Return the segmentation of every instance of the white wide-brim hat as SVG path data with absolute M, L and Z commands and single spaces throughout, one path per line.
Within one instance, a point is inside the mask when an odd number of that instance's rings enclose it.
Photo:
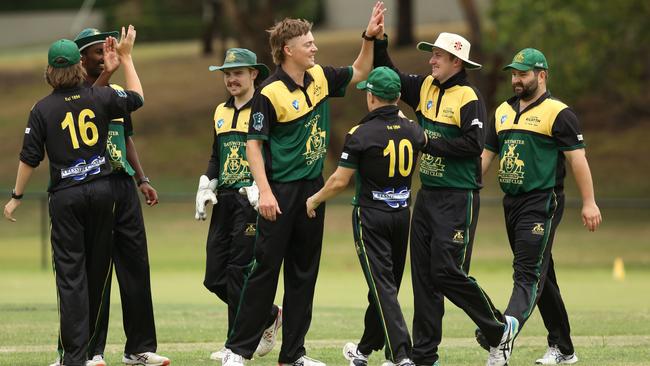
M 442 32 L 433 44 L 426 42 L 419 42 L 417 45 L 417 49 L 427 52 L 431 52 L 434 47 L 441 49 L 457 57 L 463 61 L 466 68 L 469 69 L 480 69 L 482 65 L 469 60 L 469 56 L 471 44 L 463 37 L 457 34 Z

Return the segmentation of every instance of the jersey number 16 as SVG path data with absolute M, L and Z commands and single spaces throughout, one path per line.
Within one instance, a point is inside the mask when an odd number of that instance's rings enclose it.
M 398 169 L 401 176 L 406 177 L 410 174 L 413 164 L 413 150 L 411 142 L 406 139 L 399 140 L 398 148 L 396 151 L 395 141 L 391 138 L 383 152 L 383 156 L 389 156 L 389 168 L 388 177 L 395 177 L 396 161 L 399 161 Z
M 98 140 L 98 131 L 96 125 L 91 121 L 87 121 L 88 118 L 92 119 L 96 116 L 93 111 L 89 109 L 83 109 L 79 114 L 78 119 L 78 129 L 83 143 L 88 146 L 92 146 L 96 144 Z M 79 149 L 80 147 L 77 135 L 77 132 L 74 126 L 74 118 L 72 112 L 67 112 L 65 118 L 61 123 L 61 127 L 64 131 L 67 127 L 69 130 L 70 136 L 72 143 L 74 149 Z

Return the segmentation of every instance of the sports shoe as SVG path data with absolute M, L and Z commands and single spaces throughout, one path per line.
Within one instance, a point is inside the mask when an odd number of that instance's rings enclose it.
M 349 342 L 344 345 L 343 350 L 343 355 L 346 360 L 350 361 L 349 366 L 368 366 L 368 356 L 360 352 L 357 345 L 351 342 Z
M 54 363 L 53 363 L 48 366 L 61 366 L 60 358 L 58 357 L 57 357 Z
M 380 365 L 383 366 L 395 366 L 395 365 L 392 361 L 388 360 L 386 360 Z
M 554 346 L 549 346 L 545 354 L 539 359 L 534 362 L 537 364 L 545 365 L 568 364 L 572 364 L 577 363 L 578 359 L 575 353 L 568 355 L 563 354 L 556 345 L 552 345 Z
M 127 365 L 157 366 L 167 366 L 171 364 L 170 360 L 166 357 L 157 354 L 153 352 L 142 352 L 144 353 L 130 354 L 124 354 L 122 362 Z
M 311 358 L 306 356 L 302 356 L 297 360 L 292 363 L 288 364 L 283 363 L 279 363 L 278 366 L 326 366 L 326 364 L 320 361 Z
M 244 360 L 243 356 L 233 353 L 230 349 L 226 349 L 222 359 L 221 358 L 222 364 L 222 366 L 243 366 L 244 364 Z
M 411 360 L 407 358 L 400 361 L 396 364 L 389 360 L 385 360 L 381 365 L 382 366 L 416 366 L 416 364 Z M 439 365 L 436 360 L 436 363 L 432 366 L 439 366 Z
M 488 351 L 490 350 L 490 346 L 488 342 L 486 337 L 485 337 L 479 327 L 475 331 L 475 338 L 480 347 Z
M 519 323 L 516 318 L 509 316 L 505 316 L 506 323 L 500 343 L 497 347 L 490 347 L 490 351 L 486 366 L 505 366 L 510 358 L 514 345 L 514 340 L 518 332 L 519 327 Z
M 227 350 L 224 345 L 224 347 L 223 347 L 217 351 L 211 353 L 209 357 L 212 360 L 218 361 L 222 359 L 225 354 Z
M 107 365 L 103 357 L 103 355 L 96 355 L 91 359 L 86 361 L 86 366 L 105 366 Z
M 263 334 L 257 347 L 255 353 L 257 356 L 262 357 L 271 352 L 276 342 L 276 337 L 279 329 L 282 325 L 282 307 L 278 306 L 278 312 L 275 319 L 274 323 L 264 330 Z

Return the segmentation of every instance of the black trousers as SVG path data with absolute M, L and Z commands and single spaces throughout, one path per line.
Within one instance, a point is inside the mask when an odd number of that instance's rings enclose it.
M 437 349 L 442 337 L 442 318 L 444 314 L 443 295 L 460 308 L 473 320 L 486 336 L 490 344 L 494 346 L 499 344 L 504 328 L 503 318 L 474 278 L 468 275 L 474 236 L 477 222 L 480 203 L 478 191 L 446 188 L 423 188 L 418 193 L 413 213 L 411 233 L 411 260 L 414 297 L 413 345 L 413 361 L 417 364 L 433 364 L 438 358 Z
M 110 276 L 113 217 L 113 198 L 109 178 L 100 178 L 91 182 L 50 193 L 49 198 L 49 210 L 51 221 L 51 231 L 52 257 L 56 280 L 60 323 L 59 336 L 59 351 L 62 358 L 62 363 L 68 366 L 78 366 L 85 365 L 101 306 L 106 300 L 102 296 L 110 282 Z
M 257 229 L 257 214 L 246 198 L 235 190 L 218 190 L 218 203 L 213 207 L 206 247 L 206 269 L 203 285 L 213 293 L 228 306 L 228 332 L 232 328 L 241 295 L 242 285 L 253 261 L 253 254 Z M 268 319 L 273 322 L 278 311 L 277 307 L 273 307 Z
M 409 232 L 410 210 L 406 209 L 393 212 L 388 212 L 372 208 L 355 206 L 352 216 L 355 247 L 360 261 L 363 272 L 369 287 L 368 299 L 369 305 L 366 311 L 364 321 L 364 332 L 358 345 L 358 351 L 368 355 L 372 352 L 384 348 L 386 358 L 396 363 L 411 356 L 411 340 L 401 308 L 397 298 L 405 266 Z
M 286 183 L 271 182 L 271 188 L 283 213 L 273 222 L 265 220 L 262 216 L 258 216 L 258 234 L 254 249 L 255 260 L 250 273 L 245 280 L 238 312 L 227 342 L 226 347 L 248 359 L 252 357 L 267 322 L 268 312 L 272 305 L 276 293 L 279 273 L 283 263 L 285 291 L 283 301 L 282 347 L 279 356 L 279 363 L 292 363 L 305 354 L 304 339 L 311 323 L 313 298 L 319 266 L 322 243 L 325 208 L 322 204 L 316 211 L 318 216 L 312 220 L 307 216 L 305 203 L 307 198 L 319 190 L 323 184 L 323 178 L 312 180 L 304 180 Z
M 554 269 L 551 251 L 555 232 L 562 218 L 564 207 L 564 194 L 552 190 L 532 192 L 516 196 L 505 195 L 503 202 L 507 233 L 514 258 L 513 290 L 505 314 L 518 318 L 520 330 L 530 316 L 537 303 L 545 325 L 549 332 L 548 339 L 549 345 L 557 345 L 564 354 L 573 354 L 574 350 L 570 335 L 570 326 L 567 312 L 561 296 Z
M 141 206 L 136 185 L 132 177 L 126 174 L 116 172 L 110 175 L 110 179 L 115 201 L 112 259 L 120 290 L 124 330 L 126 337 L 124 352 L 128 354 L 147 352 L 155 352 L 157 348 L 157 343 L 151 292 L 150 275 L 146 234 Z M 95 345 L 89 352 L 90 356 L 104 353 L 108 329 L 111 281 L 108 282 L 104 296 L 105 300 L 101 315 L 101 320 L 98 326 Z

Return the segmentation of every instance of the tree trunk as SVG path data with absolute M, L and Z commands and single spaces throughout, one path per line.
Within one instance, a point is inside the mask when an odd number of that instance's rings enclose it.
M 237 42 L 240 46 L 247 48 L 256 53 L 259 62 L 264 63 L 272 69 L 273 62 L 268 41 L 268 33 L 265 31 L 272 26 L 274 21 L 274 7 L 271 1 L 247 1 L 223 0 L 224 15 L 233 20 L 233 25 Z
M 413 24 L 413 5 L 412 0 L 397 0 L 398 8 L 397 41 L 397 46 L 401 47 L 410 45 L 414 43 Z

